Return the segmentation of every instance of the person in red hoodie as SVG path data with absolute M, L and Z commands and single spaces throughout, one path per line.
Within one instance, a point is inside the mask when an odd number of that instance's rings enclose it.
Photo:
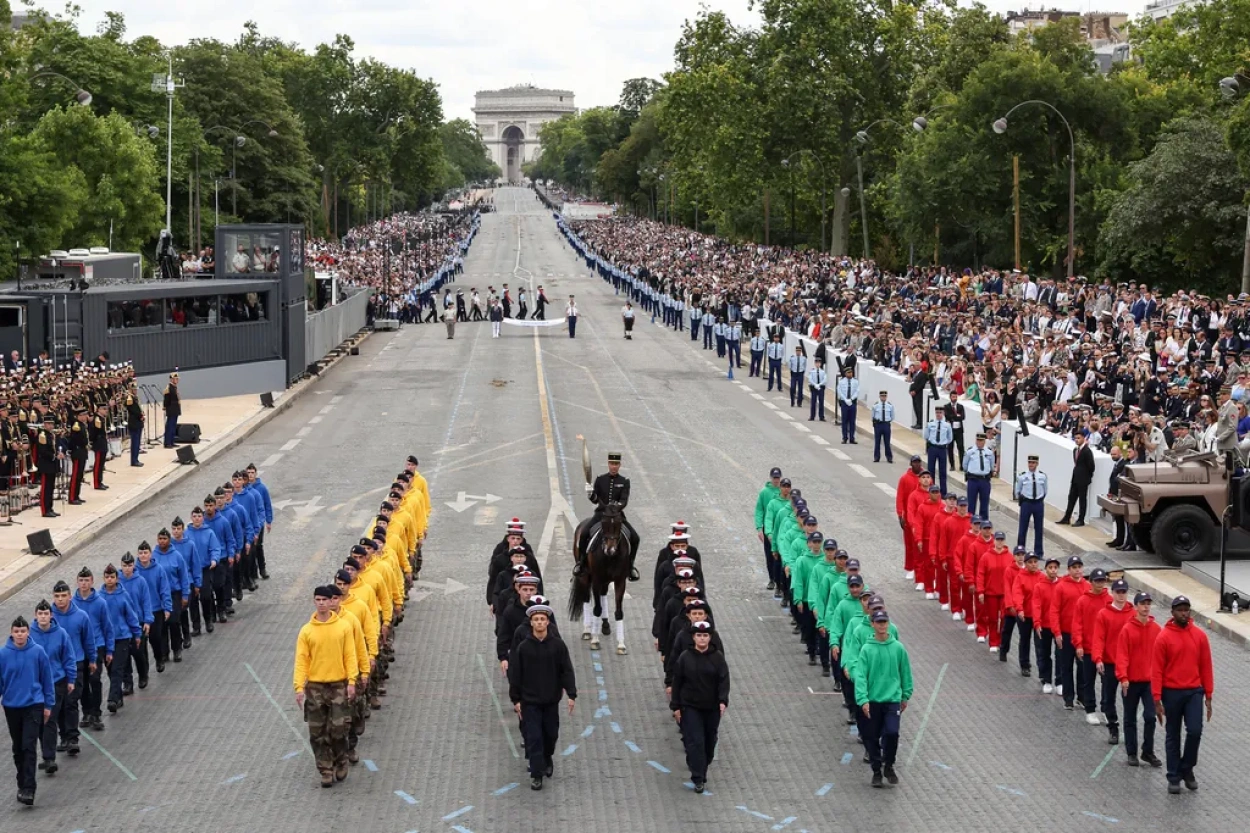
M 1058 641 L 1056 687 L 1063 698 L 1065 710 L 1073 710 L 1073 703 L 1077 693 L 1083 682 L 1083 670 L 1078 664 L 1074 686 L 1073 669 L 1077 657 L 1072 632 L 1077 601 L 1088 592 L 1089 586 L 1083 575 L 1083 558 L 1074 555 L 1069 557 L 1067 564 L 1068 575 L 1060 579 L 1054 586 L 1049 617 L 1050 629 Z
M 916 512 L 922 503 L 928 502 L 929 496 L 929 489 L 932 484 L 932 478 L 929 472 L 923 470 L 918 474 L 919 482 L 907 497 L 905 508 L 905 535 L 911 543 L 913 554 L 910 567 L 907 572 L 907 578 L 916 581 L 916 590 L 923 590 L 923 585 L 919 580 L 922 574 L 919 564 L 923 556 L 921 532 L 916 527 L 917 519 Z
M 1051 694 L 1055 689 L 1051 679 L 1057 681 L 1058 677 L 1051 677 L 1054 671 L 1053 660 L 1055 636 L 1050 626 L 1050 613 L 1052 608 L 1053 592 L 1058 582 L 1060 562 L 1053 557 L 1046 560 L 1042 578 L 1034 586 L 1029 609 L 1034 633 L 1034 647 L 1043 694 Z
M 1212 719 L 1212 701 L 1214 685 L 1211 651 L 1207 635 L 1191 621 L 1191 606 L 1188 598 L 1182 595 L 1173 598 L 1171 606 L 1172 617 L 1156 639 L 1151 671 L 1152 689 L 1158 721 L 1165 724 L 1165 751 L 1169 794 L 1180 793 L 1180 780 L 1191 790 L 1199 789 L 1194 773 L 1203 727 L 1203 698 L 1205 694 L 1205 714 L 1207 722 Z M 1182 753 L 1181 734 L 1182 724 L 1186 734 Z
M 966 498 L 961 498 L 951 493 L 947 495 L 947 503 L 951 510 L 943 516 L 942 527 L 937 556 L 938 561 L 937 580 L 938 598 L 943 611 L 962 612 L 962 595 L 955 568 L 955 550 L 962 541 L 969 524 Z
M 914 542 L 907 530 L 907 511 L 909 498 L 919 485 L 919 475 L 923 468 L 923 461 L 919 455 L 913 455 L 908 469 L 901 476 L 896 487 L 896 514 L 903 533 L 905 553 L 904 569 L 906 578 L 910 580 L 914 578 L 914 564 L 916 551 Z
M 971 583 L 963 566 L 972 559 L 971 548 L 979 541 L 980 521 L 974 516 L 969 516 L 969 525 L 966 531 L 955 544 L 951 568 L 953 572 L 952 585 L 952 593 L 958 593 L 961 599 L 962 607 L 960 613 L 954 613 L 952 617 L 955 621 L 964 620 L 967 624 L 967 630 L 971 631 L 975 630 L 975 596 L 971 589 Z
M 966 592 L 977 600 L 974 624 L 978 643 L 985 643 L 987 639 L 986 607 L 978 581 L 980 563 L 994 546 L 992 521 L 982 520 L 979 524 L 980 535 L 967 547 L 967 557 L 963 565 L 964 576 L 967 581 Z
M 1128 582 L 1121 578 L 1111 584 L 1111 604 L 1099 611 L 1095 616 L 1092 641 L 1092 656 L 1097 672 L 1102 678 L 1100 694 L 1100 708 L 1107 721 L 1110 745 L 1119 744 L 1119 722 L 1116 704 L 1116 650 L 1120 631 L 1135 614 L 1134 607 L 1128 603 Z
M 927 500 L 917 501 L 912 514 L 910 523 L 917 540 L 919 550 L 915 566 L 916 590 L 926 592 L 926 598 L 934 598 L 932 575 L 934 571 L 933 536 L 934 522 L 941 510 L 941 489 L 935 484 L 930 484 L 927 488 Z
M 992 652 L 998 653 L 1000 649 L 1002 629 L 1002 617 L 1004 610 L 1004 602 L 1009 585 L 1009 576 L 1008 571 L 1015 563 L 1011 551 L 1007 548 L 1005 532 L 999 531 L 994 533 L 992 546 L 979 562 L 977 576 L 978 600 L 983 606 L 986 623 L 989 648 Z
M 1011 649 L 1012 633 L 1018 631 L 1019 641 L 1018 654 L 1021 677 L 1031 677 L 1030 644 L 1033 634 L 1033 627 L 1030 612 L 1033 587 L 1045 575 L 1039 570 L 1040 558 L 1036 553 L 1026 552 L 1023 547 L 1017 546 L 1013 552 L 1016 560 L 1016 568 L 1011 572 L 1012 577 L 1008 600 L 1004 600 L 1006 607 L 999 659 L 1005 663 Z
M 1160 629 L 1151 613 L 1152 597 L 1149 593 L 1139 591 L 1134 598 L 1135 615 L 1120 629 L 1115 652 L 1115 674 L 1120 684 L 1124 711 L 1124 738 L 1128 766 L 1139 767 L 1137 723 L 1138 706 L 1141 705 L 1144 721 L 1140 760 L 1156 768 L 1162 766 L 1162 761 L 1154 754 L 1155 717 L 1152 705 L 1154 701 L 1151 689 L 1151 675 L 1154 647 Z
M 1107 592 L 1108 576 L 1105 570 L 1095 568 L 1089 575 L 1089 590 L 1076 601 L 1072 624 L 1072 641 L 1082 674 L 1077 693 L 1086 713 L 1086 722 L 1090 725 L 1099 725 L 1100 721 L 1096 714 L 1097 704 L 1095 697 L 1095 690 L 1097 679 L 1093 651 L 1094 621 L 1099 612 L 1112 602 L 1111 594 Z

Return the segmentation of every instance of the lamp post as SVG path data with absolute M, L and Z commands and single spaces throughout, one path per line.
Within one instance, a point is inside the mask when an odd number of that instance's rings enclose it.
M 57 72 L 44 70 L 39 72 L 29 77 L 31 81 L 44 77 L 50 77 L 59 79 L 66 82 L 75 88 L 75 99 L 79 105 L 86 107 L 90 105 L 93 99 L 92 94 L 70 78 Z
M 793 153 L 782 161 L 782 167 L 789 168 L 791 161 L 795 155 L 803 156 L 807 155 L 814 159 L 820 167 L 821 175 L 821 253 L 826 251 L 827 198 L 827 169 L 822 159 L 815 152 L 808 149 L 803 149 Z M 792 212 L 792 236 L 793 234 L 793 210 Z
M 165 92 L 167 99 L 167 159 L 166 230 L 170 230 L 172 223 L 172 171 L 173 103 L 177 88 L 185 87 L 185 82 L 179 82 L 175 80 L 172 70 L 172 51 L 167 54 L 168 69 L 166 75 L 156 74 L 152 76 L 151 88 L 152 92 Z
M 197 197 L 196 202 L 196 235 L 195 246 L 198 251 L 201 247 L 201 226 L 199 214 L 200 167 L 199 160 L 199 146 L 198 141 L 195 150 L 195 172 Z M 245 142 L 245 138 L 233 128 L 222 125 L 217 125 L 203 131 L 202 137 L 206 137 L 211 133 L 221 130 L 230 131 L 236 134 L 232 143 L 237 146 Z M 219 202 L 217 196 L 217 179 L 215 179 L 215 195 L 214 228 L 219 224 Z M 233 179 L 233 169 L 231 175 Z
M 1003 116 L 993 122 L 992 126 L 995 133 L 1004 134 L 1008 128 L 1008 118 L 1018 109 L 1027 105 L 1036 104 L 1048 108 L 1058 116 L 1064 124 L 1070 138 L 1069 196 L 1067 277 L 1072 278 L 1074 274 L 1074 238 L 1075 216 L 1075 142 L 1073 133 L 1069 122 L 1059 110 L 1051 104 L 1042 100 L 1027 100 L 1014 106 Z
M 858 185 L 859 190 L 864 252 L 865 259 L 871 259 L 869 243 L 870 239 L 863 178 L 862 152 L 857 148 L 856 158 Z M 886 123 L 891 124 L 905 131 L 906 127 L 891 118 L 881 118 L 856 132 L 855 138 L 859 145 L 866 146 L 870 140 L 869 131 L 878 124 Z M 922 115 L 913 120 L 913 130 L 922 131 L 927 123 Z

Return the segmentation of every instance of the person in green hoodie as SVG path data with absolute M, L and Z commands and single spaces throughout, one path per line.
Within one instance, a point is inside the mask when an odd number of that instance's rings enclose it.
M 873 637 L 860 648 L 855 668 L 856 702 L 865 718 L 863 737 L 873 768 L 872 787 L 881 789 L 883 779 L 892 786 L 899 782 L 894 767 L 897 750 L 901 717 L 913 693 L 913 682 L 909 658 L 906 649 L 891 632 L 892 625 L 888 613 L 883 609 L 872 613 Z
M 754 524 L 757 531 L 757 536 L 763 545 L 768 581 L 767 589 L 774 590 L 774 598 L 779 598 L 780 567 L 779 560 L 774 556 L 771 546 L 770 541 L 764 531 L 765 514 L 768 504 L 780 496 L 780 484 L 782 477 L 781 468 L 775 467 L 770 470 L 770 480 L 766 482 L 757 497 L 754 513 Z
M 838 604 L 836 608 L 827 617 L 831 658 L 836 672 L 834 690 L 843 694 L 844 704 L 848 713 L 847 725 L 857 725 L 856 715 L 859 709 L 855 703 L 853 684 L 845 659 L 841 654 L 841 646 L 849 623 L 864 614 L 867 609 L 866 605 L 871 596 L 862 576 L 855 575 L 847 578 L 850 595 Z
M 832 609 L 829 604 L 831 584 L 845 583 L 845 574 L 842 568 L 846 560 L 838 561 L 837 540 L 827 536 L 822 543 L 823 558 L 815 571 L 817 578 L 814 584 L 815 592 L 810 605 L 816 618 L 817 648 L 818 657 L 821 662 L 823 676 L 832 676 L 834 680 L 834 691 L 841 691 L 840 674 L 832 671 L 827 619 Z
M 817 665 L 816 654 L 816 617 L 811 606 L 815 596 L 816 570 L 820 569 L 821 548 L 824 537 L 819 531 L 810 531 L 806 538 L 806 547 L 792 565 L 792 590 L 803 641 L 808 654 L 808 666 Z M 813 519 L 810 515 L 808 519 L 810 523 Z
M 781 478 L 778 482 L 778 493 L 765 506 L 762 525 L 762 532 L 767 542 L 773 557 L 777 562 L 772 566 L 778 577 L 774 592 L 774 599 L 784 602 L 784 596 L 782 589 L 784 583 L 781 571 L 780 558 L 775 542 L 774 532 L 777 514 L 790 508 L 791 481 L 787 478 Z

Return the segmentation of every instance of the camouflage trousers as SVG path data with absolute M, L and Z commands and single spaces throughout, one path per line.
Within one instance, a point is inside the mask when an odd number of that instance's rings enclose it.
M 317 769 L 322 773 L 330 772 L 338 765 L 347 766 L 348 739 L 351 727 L 351 705 L 347 695 L 347 683 L 310 683 L 305 688 L 304 718 L 308 725 L 310 741 Z

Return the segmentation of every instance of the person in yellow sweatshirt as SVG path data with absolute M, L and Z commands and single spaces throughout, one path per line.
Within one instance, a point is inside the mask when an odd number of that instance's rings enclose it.
M 350 623 L 332 610 L 332 600 L 341 593 L 336 586 L 320 586 L 314 592 L 316 611 L 300 630 L 297 639 L 293 679 L 296 705 L 303 710 L 322 787 L 330 787 L 346 778 L 350 765 L 348 758 L 348 737 L 351 725 L 350 703 L 355 696 L 360 666 L 355 635 Z
M 351 575 L 344 570 L 340 570 L 335 577 L 334 584 L 341 595 L 332 599 L 332 610 L 350 622 L 355 635 L 360 677 L 357 686 L 357 693 L 350 703 L 351 713 L 351 727 L 348 738 L 348 759 L 353 765 L 360 760 L 357 751 L 358 737 L 364 733 L 364 721 L 369 710 L 366 692 L 369 688 L 377 650 L 377 621 L 370 622 L 368 606 L 350 593 Z

